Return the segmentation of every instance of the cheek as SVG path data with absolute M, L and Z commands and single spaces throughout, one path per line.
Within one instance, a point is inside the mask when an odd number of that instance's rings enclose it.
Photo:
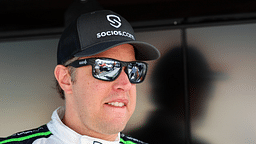
M 108 95 L 110 90 L 111 90 L 110 86 L 107 85 L 102 81 L 96 79 L 90 75 L 86 75 L 77 80 L 76 87 L 77 85 L 76 92 L 77 90 L 76 96 L 77 96 L 81 98 L 80 100 L 87 104 L 94 106 L 94 107 L 100 105 L 103 100 L 104 100 L 104 96 L 106 96 Z
M 90 81 L 91 82 L 85 82 L 84 84 L 80 84 L 79 88 L 76 90 L 78 90 L 77 92 L 77 96 L 78 96 L 87 101 L 88 102 L 93 103 L 100 102 L 100 101 L 103 97 L 103 95 L 107 93 L 108 88 L 105 86 L 103 86 L 94 82 Z
M 129 97 L 130 95 L 131 107 L 131 111 L 133 112 L 135 110 L 136 104 L 136 85 L 133 85 L 131 91 L 130 89 Z
M 78 108 L 80 112 L 80 115 L 84 121 L 84 123 L 88 123 L 88 125 L 92 125 L 93 121 L 98 119 L 98 115 L 102 115 L 101 111 L 104 98 L 105 95 L 109 93 L 106 90 L 108 89 L 96 83 L 90 82 L 86 82 L 84 85 L 79 88 L 81 90 L 78 90 L 76 96 L 79 97 L 76 101 Z M 91 119 L 88 119 L 89 118 Z
M 76 75 L 76 81 L 73 86 L 74 97 L 75 96 L 77 100 L 77 103 L 86 104 L 87 106 L 90 105 L 94 105 L 92 104 L 98 101 L 95 101 L 95 95 L 97 92 L 99 88 L 99 87 L 96 82 L 95 84 L 95 79 L 92 75 L 91 72 L 91 68 L 90 66 L 82 68 L 78 69 L 77 68 Z

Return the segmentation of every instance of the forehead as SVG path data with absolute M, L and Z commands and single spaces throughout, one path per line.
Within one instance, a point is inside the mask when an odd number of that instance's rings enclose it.
M 124 44 L 117 46 L 105 51 L 98 54 L 92 56 L 80 58 L 82 59 L 86 58 L 103 57 L 116 59 L 122 61 L 133 61 L 137 60 L 135 58 L 135 54 L 134 47 L 132 45 L 128 44 Z

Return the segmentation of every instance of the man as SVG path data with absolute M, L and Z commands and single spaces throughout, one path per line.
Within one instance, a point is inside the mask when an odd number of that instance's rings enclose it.
M 151 60 L 156 59 L 160 56 L 159 52 L 156 48 L 149 44 L 135 40 L 133 29 L 127 21 L 119 15 L 111 11 L 106 10 L 102 10 L 81 15 L 64 30 L 59 42 L 57 56 L 57 65 L 54 72 L 61 96 L 65 101 L 65 107 L 61 107 L 53 112 L 52 119 L 49 123 L 36 129 L 18 133 L 4 139 L 0 139 L 0 144 L 16 143 L 37 144 L 117 144 L 122 143 L 127 144 L 144 143 L 140 141 L 120 133 L 124 128 L 134 111 L 136 103 L 136 84 L 140 83 L 144 80 L 147 69 L 147 64 L 139 60 Z M 105 65 L 103 69 L 99 69 L 101 65 Z

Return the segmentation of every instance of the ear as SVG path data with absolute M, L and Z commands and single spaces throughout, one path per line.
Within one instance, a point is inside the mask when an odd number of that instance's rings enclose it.
M 71 77 L 69 73 L 68 68 L 62 65 L 57 65 L 55 68 L 54 74 L 56 79 L 58 82 L 60 86 L 66 94 L 71 94 L 72 92 L 72 86 Z

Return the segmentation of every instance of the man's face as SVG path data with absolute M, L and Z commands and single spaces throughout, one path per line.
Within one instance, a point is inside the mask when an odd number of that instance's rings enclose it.
M 87 129 L 94 133 L 94 132 L 108 135 L 115 134 L 123 130 L 126 124 L 133 113 L 135 109 L 136 101 L 136 85 L 130 83 L 128 78 L 126 74 L 123 70 L 119 76 L 116 80 L 111 82 L 95 79 L 92 75 L 92 66 L 85 66 L 76 69 L 76 82 L 72 84 L 72 98 L 66 98 L 66 99 L 70 105 L 71 103 L 74 114 L 73 115 L 77 117 L 78 125 Z M 135 54 L 134 49 L 130 44 L 125 44 L 110 49 L 106 51 L 96 55 L 88 57 L 80 58 L 82 59 L 86 58 L 101 57 L 111 58 L 116 59 L 122 61 L 135 61 Z M 120 104 L 124 103 L 124 106 L 116 106 L 110 104 Z

